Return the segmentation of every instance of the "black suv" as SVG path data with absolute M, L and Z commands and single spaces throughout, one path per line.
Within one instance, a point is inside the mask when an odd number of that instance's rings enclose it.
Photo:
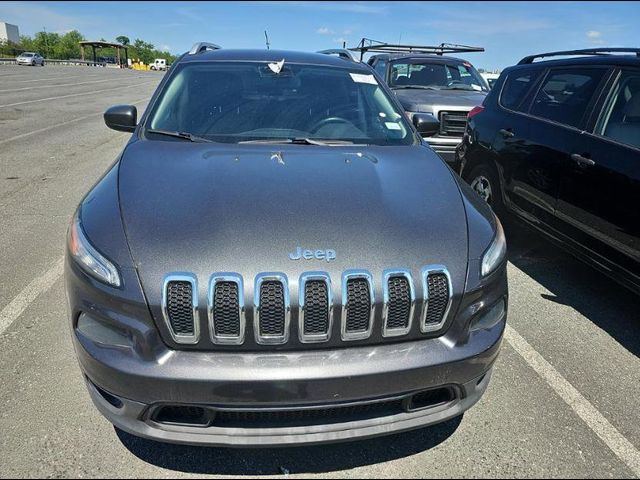
M 482 106 L 471 111 L 463 142 L 456 152 L 457 168 L 464 179 L 499 213 L 509 211 L 547 234 L 577 255 L 637 292 L 640 286 L 640 49 L 616 49 L 609 48 L 549 53 L 527 57 L 514 66 L 505 70 Z M 536 62 L 537 58 L 566 57 Z

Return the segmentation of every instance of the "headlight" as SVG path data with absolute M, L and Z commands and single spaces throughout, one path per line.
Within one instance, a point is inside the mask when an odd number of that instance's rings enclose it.
M 71 255 L 81 268 L 87 273 L 98 280 L 112 286 L 117 287 L 121 286 L 121 280 L 117 269 L 114 264 L 101 255 L 90 243 L 83 231 L 77 212 L 70 226 L 69 239 L 69 251 Z
M 496 218 L 497 226 L 496 234 L 491 244 L 484 254 L 483 254 L 481 266 L 481 276 L 483 277 L 488 275 L 494 271 L 502 262 L 506 254 L 506 241 L 502 227 L 499 221 Z

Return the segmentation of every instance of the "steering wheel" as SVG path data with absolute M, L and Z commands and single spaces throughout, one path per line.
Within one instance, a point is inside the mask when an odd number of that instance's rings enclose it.
M 457 84 L 461 84 L 465 85 L 467 84 L 463 81 L 459 80 L 453 80 L 446 85 L 448 86 L 452 86 Z
M 314 133 L 316 132 L 326 125 L 334 123 L 340 123 L 352 125 L 353 123 L 341 117 L 333 116 L 332 117 L 328 117 L 321 120 L 315 123 L 310 129 L 311 132 Z

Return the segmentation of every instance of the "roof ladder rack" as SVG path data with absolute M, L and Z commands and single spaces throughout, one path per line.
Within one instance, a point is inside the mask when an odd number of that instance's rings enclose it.
M 407 45 L 408 44 L 391 44 L 366 38 L 363 38 L 357 46 L 348 50 L 360 52 L 360 60 L 362 61 L 364 54 L 368 52 L 381 53 L 414 53 L 433 54 L 441 56 L 445 54 L 458 53 L 485 52 L 484 48 L 462 45 L 445 43 L 435 46 Z
M 218 50 L 222 48 L 218 45 L 212 43 L 204 42 L 197 42 L 199 43 L 195 43 L 188 53 L 190 54 L 188 55 L 193 55 L 198 54 L 205 51 L 216 50 Z

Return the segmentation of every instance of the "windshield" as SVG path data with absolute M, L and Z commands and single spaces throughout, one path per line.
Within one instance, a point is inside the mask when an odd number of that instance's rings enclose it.
M 393 88 L 412 88 L 410 87 L 441 89 L 453 89 L 483 91 L 489 91 L 488 86 L 484 80 L 471 64 L 465 62 L 456 64 L 433 63 L 428 61 L 414 62 L 397 62 L 392 65 L 390 85 Z
M 151 130 L 186 133 L 216 142 L 236 143 L 250 141 L 313 140 L 305 144 L 313 145 L 319 142 L 388 145 L 412 144 L 416 141 L 412 130 L 406 120 L 371 74 L 334 67 L 284 63 L 277 74 L 278 65 L 252 62 L 205 62 L 184 64 L 173 74 L 146 123 L 147 133 Z
M 24 53 L 20 56 L 27 57 L 32 57 L 35 55 L 32 53 Z

